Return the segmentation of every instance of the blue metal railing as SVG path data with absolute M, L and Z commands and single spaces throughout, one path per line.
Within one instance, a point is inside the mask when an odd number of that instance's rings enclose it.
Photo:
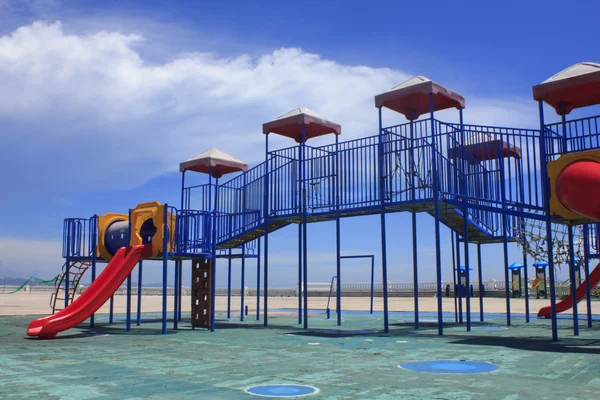
M 510 221 L 514 223 L 516 216 L 522 217 L 534 214 L 544 210 L 540 189 L 539 130 L 452 124 L 434 121 L 433 128 L 429 119 L 382 128 L 385 205 L 389 206 L 432 201 L 433 191 L 433 157 L 437 157 L 438 173 L 438 190 L 443 199 L 455 204 L 459 208 L 468 208 L 468 218 L 493 236 L 501 230 L 501 212 L 511 215 Z M 217 224 L 219 242 L 226 241 L 263 225 L 264 207 L 263 196 L 264 176 L 268 169 L 270 185 L 267 214 L 272 218 L 299 217 L 303 200 L 301 187 L 306 187 L 306 207 L 309 215 L 323 215 L 364 210 L 374 212 L 380 205 L 379 192 L 378 149 L 380 137 L 376 135 L 339 143 L 316 147 L 305 145 L 304 182 L 299 181 L 302 146 L 294 146 L 269 152 L 267 161 L 220 185 Z M 207 185 L 200 185 L 184 191 L 186 205 L 191 205 L 190 194 L 192 190 L 200 192 L 199 208 L 209 211 L 213 209 Z M 517 149 L 510 157 L 505 157 L 507 149 Z M 480 157 L 493 153 L 493 157 Z
M 69 218 L 64 220 L 63 225 L 63 237 L 62 254 L 63 258 L 91 258 L 93 255 L 94 238 L 95 238 L 94 231 L 96 228 L 94 217 L 90 218 Z
M 600 116 L 594 116 L 592 117 L 584 118 L 567 121 L 566 120 L 564 126 L 562 122 L 546 125 L 546 133 L 548 148 L 547 154 L 549 161 L 554 159 L 561 154 L 596 149 L 600 149 Z

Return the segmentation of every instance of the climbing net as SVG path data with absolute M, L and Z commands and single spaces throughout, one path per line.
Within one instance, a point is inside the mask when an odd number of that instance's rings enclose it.
M 522 219 L 514 229 L 514 236 L 527 254 L 537 261 L 548 261 L 547 231 L 545 221 L 529 219 Z M 568 264 L 569 260 L 569 252 L 568 229 L 567 225 L 557 224 L 553 224 L 552 229 L 553 257 L 553 262 L 555 266 L 559 266 L 563 264 Z M 574 227 L 573 236 L 574 252 L 576 260 L 583 260 L 584 256 L 583 235 L 582 227 Z

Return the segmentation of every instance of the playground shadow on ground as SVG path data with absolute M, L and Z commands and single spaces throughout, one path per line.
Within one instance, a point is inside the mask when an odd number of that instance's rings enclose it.
M 461 337 L 451 341 L 450 344 L 502 347 L 519 350 L 545 352 L 559 353 L 586 354 L 596 354 L 600 355 L 600 340 L 596 339 L 576 338 L 572 338 L 561 340 L 554 342 L 549 339 L 528 337 L 529 338 L 493 336 L 477 336 L 475 337 Z

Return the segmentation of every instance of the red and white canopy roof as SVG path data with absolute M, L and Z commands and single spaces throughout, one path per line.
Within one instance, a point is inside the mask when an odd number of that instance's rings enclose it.
M 263 124 L 263 134 L 274 133 L 294 139 L 296 142 L 301 143 L 302 137 L 302 127 L 304 124 L 305 130 L 306 140 L 316 137 L 332 133 L 339 135 L 341 132 L 341 126 L 331 121 L 315 112 L 305 108 L 296 108 L 272 121 Z
M 375 104 L 376 108 L 385 107 L 402 114 L 408 119 L 416 120 L 422 115 L 430 112 L 430 102 L 429 95 L 433 93 L 433 111 L 438 111 L 450 108 L 454 108 L 461 109 L 465 107 L 465 99 L 460 95 L 435 82 L 424 76 L 416 76 L 394 87 L 387 92 L 375 96 Z
M 564 115 L 569 114 L 573 109 L 600 104 L 600 64 L 589 62 L 583 62 L 571 66 L 549 78 L 540 84 L 533 87 L 533 96 L 535 100 L 541 100 L 553 107 L 559 115 L 563 115 L 563 103 L 564 105 Z
M 219 178 L 226 174 L 236 172 L 245 172 L 249 169 L 247 165 L 237 158 L 216 148 L 214 148 L 203 152 L 181 163 L 180 164 L 180 172 L 191 171 L 210 174 L 215 178 Z

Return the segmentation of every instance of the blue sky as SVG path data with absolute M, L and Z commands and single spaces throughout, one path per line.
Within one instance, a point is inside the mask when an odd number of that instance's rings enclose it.
M 425 75 L 463 94 L 467 98 L 466 121 L 470 123 L 537 127 L 537 108 L 531 97 L 531 86 L 578 61 L 598 61 L 596 19 L 600 6 L 595 2 L 580 1 L 566 8 L 561 1 L 528 2 L 434 1 L 418 8 L 398 2 L 304 1 L 145 2 L 143 8 L 135 1 L 101 2 L 22 1 L 0 0 L 0 135 L 2 142 L 0 149 L 0 274 L 50 277 L 61 267 L 60 242 L 63 218 L 122 211 L 148 200 L 179 204 L 178 162 L 214 146 L 255 164 L 263 160 L 261 124 L 297 106 L 308 107 L 343 125 L 345 139 L 375 134 L 378 120 L 372 97 L 414 75 Z M 409 217 L 405 215 L 389 216 L 389 244 L 390 280 L 411 281 Z M 333 224 L 310 225 L 310 281 L 328 281 L 335 271 Z M 273 287 L 295 285 L 295 226 L 272 235 Z M 343 252 L 380 254 L 377 218 L 343 220 Z M 432 222 L 429 216 L 419 216 L 423 281 L 433 281 Z M 485 277 L 502 279 L 501 246 L 486 246 L 484 252 Z M 347 281 L 368 281 L 364 264 L 349 261 L 344 267 Z M 444 260 L 449 260 L 449 233 L 444 229 Z M 147 281 L 158 281 L 158 269 L 147 268 Z M 511 262 L 520 259 L 519 249 L 511 247 Z M 449 263 L 445 262 L 445 279 L 451 279 Z M 402 121 L 390 113 L 389 122 Z M 274 144 L 289 145 L 284 139 Z

